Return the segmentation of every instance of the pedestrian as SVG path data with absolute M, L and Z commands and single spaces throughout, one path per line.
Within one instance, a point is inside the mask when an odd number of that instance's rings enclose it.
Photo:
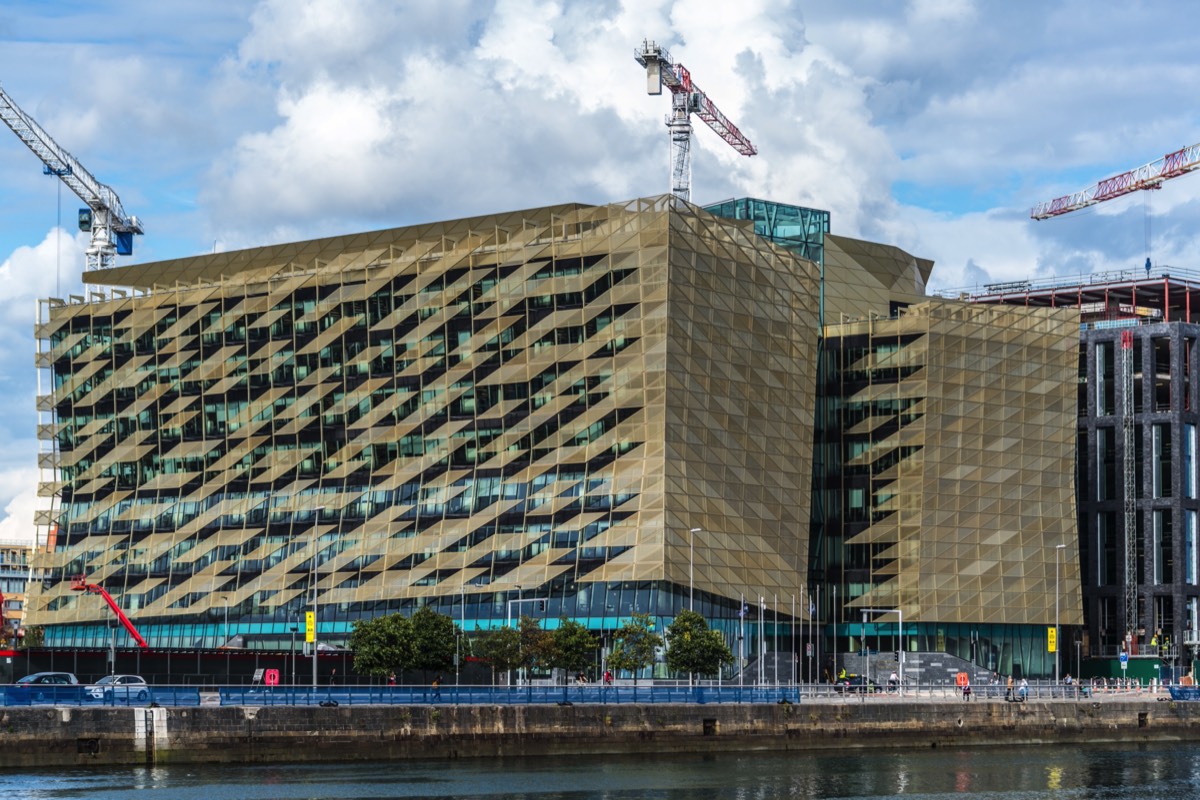
M 1026 679 L 1022 677 L 1018 691 L 1019 702 L 1026 702 L 1028 691 L 1028 683 Z
M 613 682 L 613 676 L 611 670 L 606 670 L 604 674 L 604 682 L 606 686 L 611 686 Z
M 1006 693 L 1005 697 L 1006 701 L 1014 701 L 1014 680 L 1011 674 L 1007 677 L 1006 689 Z
M 964 701 L 970 701 L 972 696 L 971 687 L 969 681 L 962 683 L 962 695 Z
M 388 676 L 388 686 L 396 686 L 396 675 L 394 671 L 391 671 Z
M 899 678 L 896 671 L 892 671 L 888 679 L 888 688 L 889 692 L 894 692 L 899 686 Z
M 337 669 L 333 668 L 330 673 L 328 680 L 328 685 L 331 686 L 335 685 L 337 681 Z
M 432 683 L 433 695 L 433 700 L 441 700 L 440 688 L 443 678 L 441 674 L 438 674 L 434 679 Z

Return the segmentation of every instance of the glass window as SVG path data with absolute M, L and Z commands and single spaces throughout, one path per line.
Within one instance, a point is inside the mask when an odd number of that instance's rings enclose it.
M 1197 512 L 1189 509 L 1185 511 L 1186 524 L 1185 555 L 1186 584 L 1197 585 L 1197 551 L 1196 547 L 1197 529 Z
M 1154 510 L 1153 515 L 1153 583 L 1158 584 L 1168 584 L 1173 582 L 1173 566 L 1170 510 Z
M 1113 343 L 1109 342 L 1097 343 L 1095 350 L 1096 366 L 1096 397 L 1097 415 L 1102 416 L 1112 415 L 1114 411 L 1114 380 Z
M 1172 493 L 1171 450 L 1171 439 L 1169 426 L 1164 424 L 1157 424 L 1152 426 L 1152 448 L 1153 470 L 1152 474 L 1153 498 L 1171 497 Z
M 1190 498 L 1197 498 L 1196 463 L 1196 425 L 1187 423 L 1184 427 L 1185 434 L 1184 459 L 1184 473 L 1183 478 L 1185 497 Z

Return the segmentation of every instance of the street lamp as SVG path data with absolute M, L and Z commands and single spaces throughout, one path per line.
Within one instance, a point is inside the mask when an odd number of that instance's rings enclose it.
M 1059 618 L 1059 556 L 1061 552 L 1067 546 L 1064 544 L 1060 544 L 1055 546 L 1055 624 L 1054 628 L 1055 634 L 1055 682 L 1059 683 L 1059 665 L 1060 661 L 1059 657 L 1060 645 Z
M 317 586 L 317 564 L 319 540 L 319 516 L 326 506 L 320 505 L 313 508 L 312 549 L 312 558 L 310 580 L 313 624 L 312 661 L 312 687 L 315 692 L 318 686 L 318 649 L 319 641 L 317 625 L 318 613 Z
M 298 628 L 297 624 L 290 625 L 291 641 L 290 651 L 291 655 L 291 685 L 294 687 L 296 683 L 296 663 L 295 642 L 295 638 Z
M 694 586 L 694 534 L 703 530 L 697 526 L 689 530 L 689 611 L 694 611 L 694 598 L 693 594 Z
M 313 634 L 312 651 L 312 685 L 314 692 L 317 688 L 318 682 L 318 668 L 317 655 L 318 651 L 317 618 L 318 607 L 317 594 L 317 549 L 318 541 L 316 531 L 314 527 L 312 562 L 310 581 L 312 592 Z

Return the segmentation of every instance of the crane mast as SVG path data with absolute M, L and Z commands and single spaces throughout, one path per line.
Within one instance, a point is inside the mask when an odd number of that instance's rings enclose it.
M 691 144 L 692 134 L 691 115 L 695 114 L 741 155 L 752 156 L 757 154 L 757 149 L 743 133 L 721 112 L 711 100 L 691 79 L 690 72 L 681 64 L 675 63 L 667 50 L 648 40 L 644 40 L 640 50 L 635 50 L 635 60 L 646 69 L 648 95 L 660 95 L 664 84 L 671 91 L 672 111 L 666 118 L 671 144 L 671 193 L 686 201 L 690 201 L 691 167 Z
M 1188 173 L 1200 167 L 1200 142 L 1168 154 L 1150 163 L 1102 180 L 1081 191 L 1038 204 L 1031 210 L 1031 219 L 1042 220 L 1068 213 L 1140 190 L 1160 189 L 1165 181 Z
M 0 117 L 43 163 L 45 173 L 57 176 L 87 205 L 88 210 L 80 213 L 80 229 L 91 232 L 91 241 L 85 252 L 87 271 L 114 267 L 116 255 L 128 255 L 132 253 L 132 235 L 145 233 L 142 224 L 137 217 L 126 214 L 116 193 L 112 188 L 98 181 L 78 160 L 62 147 L 0 87 Z

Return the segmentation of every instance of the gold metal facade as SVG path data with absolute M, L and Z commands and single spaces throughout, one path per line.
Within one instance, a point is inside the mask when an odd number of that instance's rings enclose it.
M 89 644 L 107 612 L 96 598 L 72 592 L 67 576 L 84 573 L 115 596 L 154 646 L 212 645 L 226 613 L 246 639 L 281 637 L 316 597 L 322 638 L 346 632 L 352 619 L 429 603 L 465 622 L 504 620 L 513 598 L 545 597 L 547 617 L 568 616 L 602 627 L 631 610 L 672 614 L 686 602 L 689 583 L 735 602 L 739 593 L 788 596 L 802 585 L 809 498 L 816 328 L 815 268 L 733 224 L 664 196 L 603 207 L 563 206 L 111 270 L 86 277 L 121 289 L 68 303 L 46 301 L 38 328 L 38 366 L 51 373 L 52 391 L 37 402 L 49 420 L 38 432 L 55 446 L 41 464 L 55 472 L 42 488 L 57 501 L 45 520 L 57 542 L 45 565 L 55 580 L 32 602 L 33 623 L 56 626 L 61 644 Z
M 844 562 L 837 566 L 858 589 L 848 605 L 848 620 L 857 619 L 856 608 L 902 608 L 905 622 L 1055 625 L 1056 601 L 1061 625 L 1082 623 L 1073 477 L 1079 335 L 1078 311 L 1067 309 L 1014 309 L 932 300 L 909 308 L 896 319 L 875 319 L 829 327 L 830 347 L 840 361 L 835 378 L 837 434 L 831 438 L 843 505 L 835 515 L 841 524 L 825 533 L 831 542 L 844 535 Z

